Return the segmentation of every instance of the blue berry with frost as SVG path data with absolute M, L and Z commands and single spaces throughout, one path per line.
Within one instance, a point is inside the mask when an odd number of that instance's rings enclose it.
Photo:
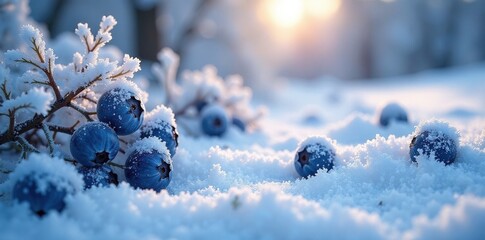
M 118 177 L 109 166 L 104 165 L 92 167 L 80 166 L 77 171 L 83 176 L 84 186 L 85 189 L 88 189 L 94 186 L 98 186 L 105 187 L 111 184 L 118 185 Z
M 106 123 L 113 128 L 118 135 L 128 135 L 139 129 L 143 122 L 144 116 L 145 108 L 139 97 L 132 92 L 124 89 L 116 88 L 104 93 L 100 98 L 97 105 L 97 114 L 99 120 Z
M 387 105 L 381 110 L 381 111 L 379 119 L 379 124 L 384 127 L 388 126 L 391 122 L 398 122 L 407 123 L 408 121 L 408 115 L 406 111 L 403 107 L 396 103 L 391 103 Z
M 134 149 L 127 159 L 125 166 L 125 171 L 126 181 L 135 188 L 146 189 L 151 189 L 156 191 L 160 191 L 168 186 L 171 180 L 172 168 L 171 159 L 168 151 L 162 142 L 157 137 L 149 137 L 137 141 L 134 145 Z
M 178 146 L 178 136 L 177 127 L 175 121 L 174 115 L 171 109 L 161 105 L 148 113 L 145 121 L 140 130 L 141 134 L 141 138 L 156 137 L 163 141 L 168 149 L 172 159 L 176 153 L 176 149 Z
M 433 158 L 439 162 L 443 162 L 446 166 L 454 162 L 457 156 L 458 148 L 457 150 L 458 138 L 457 131 L 446 123 L 438 121 L 432 121 L 421 125 L 417 129 L 411 142 L 409 151 L 410 157 L 413 162 L 417 162 L 417 157 L 421 155 L 425 156 L 429 158 Z
M 55 182 L 49 182 L 41 186 L 37 182 L 34 177 L 27 176 L 27 177 L 20 181 L 15 184 L 13 191 L 13 198 L 20 202 L 25 202 L 29 203 L 30 210 L 36 214 L 41 217 L 51 210 L 55 210 L 61 212 L 65 207 L 65 198 L 67 195 L 67 191 L 63 189 L 58 189 L 55 184 Z
M 46 214 L 52 211 L 56 211 L 60 212 L 65 208 L 66 204 L 65 200 L 66 196 L 71 195 L 81 190 L 83 185 L 81 178 L 72 165 L 66 163 L 64 160 L 44 154 L 32 153 L 27 160 L 21 162 L 9 176 L 9 179 L 5 186 L 11 187 L 13 202 L 23 203 L 27 203 L 31 211 L 41 217 Z
M 70 145 L 70 150 L 73 157 L 84 166 L 88 166 L 89 167 L 104 164 L 114 159 L 118 152 L 119 148 L 119 142 L 118 137 L 113 129 L 106 124 L 101 122 L 88 122 L 75 131 L 71 138 Z
M 228 117 L 226 112 L 222 106 L 216 104 L 212 104 L 204 108 L 201 114 L 201 126 L 203 133 L 209 136 L 222 136 L 226 131 L 228 127 L 228 121 L 229 123 Z
M 170 153 L 171 157 L 173 157 L 176 153 L 176 149 L 178 145 L 178 133 L 175 127 L 165 122 L 160 122 L 159 125 L 155 127 L 150 129 L 148 128 L 142 128 L 141 132 L 141 136 L 142 138 L 151 137 L 156 137 L 158 138 L 165 143 Z
M 294 165 L 299 175 L 303 177 L 313 176 L 321 169 L 325 169 L 327 172 L 334 168 L 335 155 L 335 151 L 330 142 L 324 138 L 320 137 L 311 137 L 300 143 L 300 144 L 297 150 L 294 161 Z

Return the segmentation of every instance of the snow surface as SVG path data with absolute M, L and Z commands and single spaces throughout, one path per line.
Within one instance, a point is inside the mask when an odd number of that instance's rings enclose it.
M 43 193 L 46 191 L 50 184 L 54 183 L 53 185 L 59 189 L 57 190 L 64 190 L 70 193 L 82 191 L 84 185 L 82 178 L 77 172 L 77 171 L 73 165 L 67 164 L 62 159 L 44 154 L 32 153 L 27 160 L 21 162 L 13 173 L 9 175 L 9 180 L 2 185 L 0 191 L 4 192 L 10 195 L 15 184 L 23 180 L 27 177 L 32 177 L 36 183 L 38 193 Z
M 265 104 L 269 110 L 267 116 L 261 120 L 261 130 L 245 134 L 232 128 L 221 138 L 180 136 L 178 149 L 173 161 L 172 180 L 166 191 L 135 190 L 125 183 L 107 188 L 93 188 L 68 198 L 66 209 L 61 214 L 53 212 L 41 219 L 30 213 L 25 205 L 15 204 L 0 196 L 0 239 L 197 239 L 410 239 L 480 239 L 485 233 L 485 97 L 485 65 L 475 67 L 437 72 L 427 72 L 411 76 L 361 83 L 332 80 L 310 82 L 292 81 L 276 86 L 272 96 L 266 96 L 266 101 L 253 104 Z M 433 118 L 445 121 L 458 130 L 460 135 L 457 160 L 449 166 L 424 158 L 419 165 L 410 164 L 409 147 L 415 127 Z M 315 176 L 305 179 L 299 177 L 293 165 L 294 156 L 299 142 L 313 135 L 330 137 L 335 148 L 337 157 L 334 170 L 329 172 L 321 171 Z M 385 129 L 378 125 L 379 107 L 389 102 L 397 102 L 408 110 L 410 123 L 392 123 Z M 308 116 L 318 120 L 306 125 Z M 150 89 L 150 94 L 156 94 L 157 89 Z

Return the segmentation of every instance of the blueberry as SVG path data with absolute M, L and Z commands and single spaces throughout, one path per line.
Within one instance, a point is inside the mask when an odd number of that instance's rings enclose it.
M 246 126 L 246 125 L 240 118 L 234 117 L 232 119 L 232 124 L 242 131 L 243 132 L 245 132 Z
M 81 164 L 89 167 L 106 163 L 114 159 L 118 152 L 119 148 L 119 142 L 118 137 L 113 129 L 108 126 L 107 124 L 99 122 L 89 122 L 84 125 L 75 131 L 71 138 L 70 145 L 70 150 L 73 157 Z
M 158 137 L 161 141 L 165 142 L 166 146 L 168 149 L 172 158 L 176 153 L 176 149 L 178 145 L 178 133 L 175 126 L 170 125 L 168 122 L 159 120 L 152 123 L 148 123 L 141 128 L 141 138 L 152 137 Z
M 27 176 L 19 181 L 15 183 L 13 190 L 13 198 L 19 202 L 25 202 L 29 203 L 30 209 L 36 214 L 41 217 L 51 210 L 55 210 L 61 212 L 65 207 L 65 198 L 68 193 L 66 189 L 62 186 L 57 186 L 58 183 L 54 181 L 39 181 L 43 183 L 39 184 L 36 178 L 47 178 L 47 175 L 31 175 Z
M 101 186 L 105 187 L 111 184 L 118 185 L 118 176 L 114 173 L 110 167 L 103 165 L 104 166 L 88 167 L 82 166 L 78 168 L 78 172 L 83 176 L 84 186 L 85 189 L 88 189 L 94 186 Z
M 408 117 L 406 111 L 399 104 L 395 103 L 391 103 L 387 105 L 381 110 L 379 121 L 380 125 L 385 127 L 389 125 L 391 121 L 407 123 L 408 121 Z
M 205 107 L 201 114 L 201 126 L 202 130 L 206 135 L 213 136 L 222 136 L 226 131 L 228 127 L 228 117 L 225 111 L 222 106 L 214 104 L 209 106 Z
M 152 189 L 158 192 L 167 187 L 171 180 L 171 160 L 169 154 L 164 154 L 152 149 L 152 151 L 145 151 L 135 150 L 128 158 L 125 165 L 125 174 L 127 182 L 132 186 L 136 188 L 147 189 Z
M 409 150 L 410 157 L 413 162 L 417 162 L 416 159 L 417 156 L 422 155 L 429 157 L 433 155 L 436 161 L 445 163 L 445 165 L 449 165 L 455 161 L 457 154 L 457 144 L 452 137 L 437 129 L 433 130 L 425 130 L 420 132 L 414 136 L 410 144 L 410 152 Z
M 99 120 L 106 123 L 112 127 L 118 135 L 128 135 L 139 129 L 143 121 L 145 109 L 143 104 L 135 94 L 127 90 L 116 88 L 103 94 L 100 98 L 97 105 L 97 114 Z
M 333 168 L 334 164 L 335 157 L 335 153 L 332 147 L 328 141 L 323 138 L 317 137 L 312 137 L 301 143 L 299 147 L 295 156 L 294 163 L 296 170 L 300 176 L 305 177 L 314 176 L 320 168 L 329 171 Z

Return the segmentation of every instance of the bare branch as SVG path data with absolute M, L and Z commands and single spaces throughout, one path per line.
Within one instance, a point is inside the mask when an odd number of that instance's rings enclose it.
M 107 164 L 111 166 L 117 167 L 123 169 L 125 169 L 125 166 L 124 165 L 112 162 L 108 162 Z
M 7 90 L 7 86 L 6 85 L 7 81 L 6 78 L 0 87 L 1 90 L 6 99 L 6 100 L 10 100 L 11 94 L 12 93 Z
M 37 149 L 24 138 L 22 137 L 16 137 L 15 140 L 22 148 L 22 158 L 26 158 L 26 154 L 29 152 L 34 152 L 38 153 L 41 152 Z
M 49 130 L 54 132 L 54 135 L 59 132 L 66 134 L 71 135 L 74 133 L 75 129 L 75 127 L 80 123 L 79 119 L 77 122 L 70 127 L 65 127 L 54 125 L 47 125 L 49 129 Z
M 53 156 L 54 148 L 54 141 L 51 133 L 48 127 L 44 122 L 43 124 L 42 122 L 41 127 L 46 137 L 49 149 L 50 155 Z
M 45 61 L 42 56 L 40 52 L 39 46 L 37 44 L 35 38 L 34 39 L 32 36 L 31 41 L 32 44 L 34 46 L 30 48 L 35 52 L 36 52 L 37 55 L 41 63 L 44 63 Z
M 73 103 L 70 103 L 69 106 L 70 107 L 80 113 L 89 121 L 94 121 L 91 117 L 90 115 L 92 115 L 91 112 L 89 112 L 85 110 Z

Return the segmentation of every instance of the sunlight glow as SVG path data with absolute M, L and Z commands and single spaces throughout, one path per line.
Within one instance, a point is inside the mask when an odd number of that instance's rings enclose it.
M 304 8 L 303 4 L 301 0 L 269 0 L 267 5 L 268 9 L 268 13 L 270 18 L 273 22 L 281 27 L 286 28 L 290 28 L 295 26 L 303 19 Z
M 308 14 L 316 18 L 327 18 L 333 15 L 339 9 L 341 2 L 341 0 L 303 0 L 305 3 L 305 8 Z
M 315 20 L 321 20 L 332 16 L 339 8 L 342 0 L 265 0 L 265 11 L 270 20 L 275 26 L 283 28 L 291 28 L 296 27 L 301 24 L 310 19 Z

